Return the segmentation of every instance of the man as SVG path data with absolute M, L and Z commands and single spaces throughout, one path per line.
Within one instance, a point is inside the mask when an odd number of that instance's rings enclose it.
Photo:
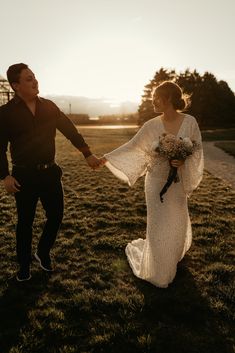
M 16 230 L 16 247 L 19 270 L 16 277 L 18 281 L 25 281 L 31 278 L 30 270 L 31 254 L 32 229 L 37 203 L 40 199 L 46 214 L 46 222 L 36 251 L 35 256 L 41 267 L 46 271 L 52 271 L 50 251 L 55 241 L 63 216 L 63 191 L 61 183 L 62 170 L 55 162 L 55 142 L 56 128 L 67 137 L 76 148 L 82 152 L 89 166 L 93 169 L 99 168 L 100 163 L 99 159 L 93 155 L 84 140 L 70 120 L 59 109 L 52 101 L 39 97 L 38 83 L 33 72 L 23 62 L 9 67 L 7 74 L 8 81 L 15 92 L 14 98 L 6 104 L 0 107 L 0 177 L 3 181 L 6 191 L 15 195 L 18 219 Z M 10 175 L 6 154 L 9 142 L 13 168 Z

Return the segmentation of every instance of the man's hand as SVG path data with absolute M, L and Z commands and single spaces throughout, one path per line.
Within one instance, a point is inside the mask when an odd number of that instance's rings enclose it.
M 93 170 L 98 169 L 101 164 L 100 159 L 99 159 L 94 155 L 90 155 L 90 156 L 86 158 L 87 163 Z
M 7 192 L 10 193 L 15 193 L 20 191 L 20 188 L 21 186 L 15 178 L 9 175 L 8 176 L 7 175 L 3 181 L 4 186 Z
M 172 166 L 177 168 L 183 165 L 184 164 L 184 160 L 171 160 L 171 164 Z

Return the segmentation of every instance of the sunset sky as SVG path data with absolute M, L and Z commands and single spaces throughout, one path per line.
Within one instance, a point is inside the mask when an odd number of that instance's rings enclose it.
M 182 71 L 186 69 L 196 69 L 201 73 L 209 70 L 219 79 L 227 81 L 230 87 L 235 91 L 235 48 L 234 44 L 235 24 L 235 0 L 229 0 L 84 0 L 0 0 L 1 38 L 0 75 L 6 76 L 6 71 L 9 65 L 19 62 L 26 62 L 34 72 L 39 81 L 41 96 L 48 94 L 83 96 L 94 98 L 106 97 L 116 100 L 126 100 L 139 101 L 145 84 L 151 79 L 156 71 L 161 67 Z

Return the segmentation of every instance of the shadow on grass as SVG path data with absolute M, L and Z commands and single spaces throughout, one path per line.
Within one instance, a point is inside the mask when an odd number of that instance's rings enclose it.
M 223 335 L 219 326 L 220 318 L 213 312 L 208 303 L 197 288 L 195 280 L 187 267 L 187 259 L 184 259 L 178 266 L 177 276 L 172 284 L 166 289 L 158 289 L 154 286 L 143 281 L 136 281 L 137 286 L 144 296 L 145 305 L 140 315 L 139 320 L 145 325 L 145 348 L 149 352 L 153 352 L 164 353 L 168 352 L 181 353 L 233 353 L 232 343 L 227 341 Z
M 34 307 L 35 304 L 38 299 L 45 290 L 50 275 L 43 272 L 41 272 L 34 275 L 30 281 L 24 282 L 17 282 L 15 278 L 11 278 L 8 282 L 8 287 L 3 293 L 0 299 L 0 349 L 1 353 L 5 353 L 9 352 L 11 348 L 18 340 L 20 332 L 29 321 L 28 314 Z

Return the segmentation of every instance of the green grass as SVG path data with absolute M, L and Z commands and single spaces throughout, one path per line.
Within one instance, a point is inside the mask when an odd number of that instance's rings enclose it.
M 234 286 L 234 225 L 235 193 L 216 178 L 206 173 L 200 186 L 190 199 L 189 206 L 193 229 L 193 243 L 189 252 L 179 264 L 176 278 L 168 289 L 159 289 L 148 283 L 134 277 L 125 257 L 124 250 L 127 243 L 133 239 L 145 236 L 146 214 L 142 177 L 132 189 L 119 181 L 105 168 L 97 172 L 89 170 L 83 158 L 62 136 L 58 134 L 57 141 L 58 155 L 57 159 L 64 172 L 63 180 L 65 195 L 65 217 L 53 253 L 56 271 L 50 276 L 40 270 L 35 262 L 32 266 L 32 279 L 26 283 L 17 283 L 14 278 L 16 269 L 15 242 L 15 228 L 16 216 L 13 196 L 7 196 L 1 187 L 0 194 L 0 324 L 0 352 L 21 353 L 121 353 L 229 353 L 233 351 L 235 333 L 233 328 L 235 291 Z M 99 156 L 127 141 L 134 132 L 130 130 L 82 130 L 85 138 Z M 33 248 L 35 249 L 44 220 L 43 209 L 38 207 L 34 228 Z
M 215 143 L 215 146 L 220 148 L 231 155 L 235 157 L 235 141 L 220 141 Z

